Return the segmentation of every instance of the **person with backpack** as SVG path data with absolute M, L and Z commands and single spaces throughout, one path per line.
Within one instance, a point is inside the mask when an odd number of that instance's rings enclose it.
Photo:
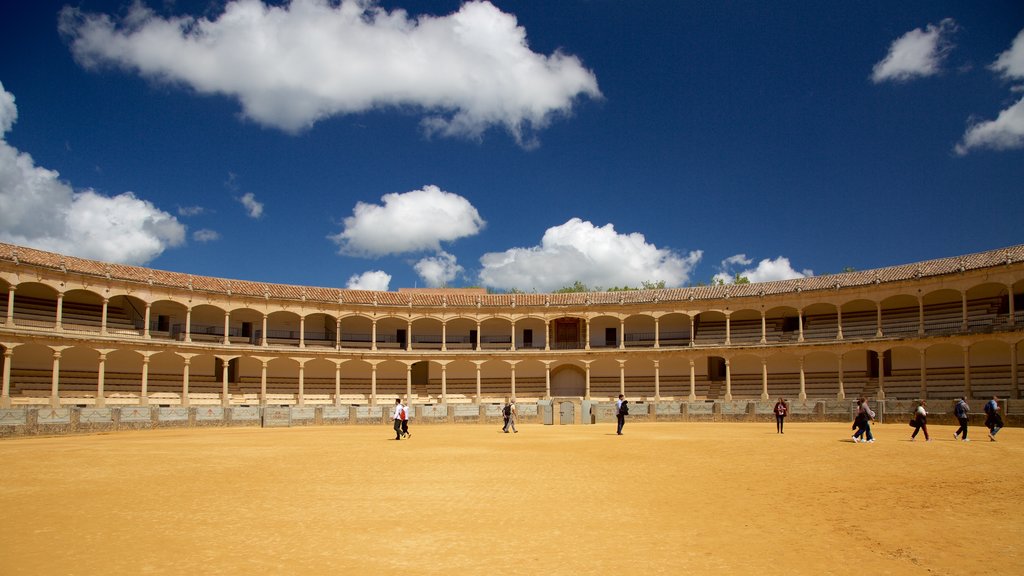
M 505 422 L 503 429 L 503 433 L 508 433 L 510 427 L 514 433 L 518 433 L 515 424 L 517 414 L 517 410 L 515 404 L 515 399 L 513 398 L 507 403 L 503 409 L 503 415 Z
M 401 425 L 402 437 L 407 438 L 411 438 L 411 434 L 408 427 L 410 412 L 410 408 L 408 404 L 403 404 L 401 413 L 402 421 Z
M 617 434 L 622 436 L 622 429 L 624 425 L 625 416 L 629 414 L 628 401 L 624 399 L 624 395 L 620 394 L 616 404 L 617 428 Z
M 995 441 L 996 434 L 1003 428 L 1004 424 L 999 411 L 998 396 L 994 396 L 985 404 L 984 409 L 986 416 L 985 426 L 989 429 L 989 435 L 990 441 Z
M 404 408 L 401 403 L 400 399 L 396 398 L 393 416 L 393 425 L 396 436 L 395 440 L 400 440 L 402 436 L 402 422 L 404 415 Z
M 968 436 L 968 417 L 970 408 L 966 401 L 965 397 L 960 397 L 956 402 L 954 406 L 954 414 L 959 423 L 959 428 L 955 431 L 954 436 L 955 439 L 960 439 L 963 441 L 969 441 Z
M 788 404 L 781 396 L 774 407 L 773 411 L 776 417 L 777 427 L 777 434 L 783 434 L 784 420 L 788 413 Z
M 915 412 L 915 416 L 911 423 L 914 428 L 910 441 L 914 441 L 919 432 L 923 431 L 926 442 L 930 440 L 926 424 L 927 416 L 926 404 L 925 400 L 920 400 L 917 408 Z

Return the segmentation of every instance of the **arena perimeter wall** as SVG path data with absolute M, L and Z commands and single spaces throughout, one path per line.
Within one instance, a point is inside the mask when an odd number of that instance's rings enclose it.
M 187 407 L 131 406 L 95 408 L 89 407 L 32 407 L 0 409 L 0 438 L 100 433 L 128 430 L 175 428 L 272 427 L 356 425 L 390 426 L 390 410 L 383 406 L 320 405 L 300 407 L 290 406 L 207 406 Z M 630 404 L 629 422 L 769 422 L 774 420 L 773 409 L 774 403 L 754 400 L 681 402 L 635 402 Z M 611 402 L 595 402 L 577 399 L 555 399 L 551 401 L 517 404 L 519 415 L 516 422 L 558 425 L 611 423 L 615 421 L 615 404 Z M 434 424 L 486 423 L 501 426 L 501 404 L 414 405 L 412 417 L 413 425 Z M 847 422 L 853 419 L 855 403 L 845 400 L 790 401 L 790 422 Z M 909 400 L 886 400 L 871 404 L 881 422 L 909 421 L 916 407 L 916 402 Z M 1003 400 L 1005 424 L 1009 426 L 1024 426 L 1024 400 Z M 937 402 L 929 406 L 929 424 L 956 424 L 951 404 Z M 982 426 L 985 415 L 975 411 L 970 417 L 971 425 Z

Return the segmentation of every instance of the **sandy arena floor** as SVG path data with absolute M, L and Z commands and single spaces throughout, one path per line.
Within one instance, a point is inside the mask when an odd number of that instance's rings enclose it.
M 774 424 L 634 424 L 619 438 L 612 426 L 521 426 L 519 434 L 501 434 L 496 425 L 413 426 L 414 438 L 396 443 L 387 425 L 274 429 L 162 430 L 70 437 L 0 440 L 1 574 L 529 574 L 655 574 L 712 573 L 779 574 L 1024 574 L 1024 429 L 1005 429 L 995 444 L 976 426 L 972 443 L 954 442 L 951 427 L 932 427 L 933 442 L 908 442 L 910 428 L 904 424 L 877 425 L 874 445 L 853 445 L 847 424 L 789 424 L 785 436 L 775 435 Z

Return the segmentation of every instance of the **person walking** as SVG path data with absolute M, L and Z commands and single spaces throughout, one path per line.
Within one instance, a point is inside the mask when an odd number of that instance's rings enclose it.
M 503 428 L 503 433 L 508 433 L 510 427 L 514 433 L 518 433 L 515 423 L 517 415 L 517 410 L 514 397 L 506 405 L 503 411 L 504 412 L 505 424 Z
M 777 434 L 783 434 L 784 421 L 788 413 L 788 404 L 784 398 L 780 397 L 774 407 L 773 411 L 776 417 L 777 429 Z
M 402 435 L 402 422 L 404 418 L 404 408 L 400 400 L 396 397 L 393 415 L 393 425 L 396 436 L 395 440 L 400 440 Z
M 875 414 L 870 408 L 865 397 L 860 397 L 857 401 L 858 407 L 855 422 L 856 431 L 852 438 L 855 443 L 863 442 L 870 443 L 874 443 L 873 435 L 870 426 L 870 421 L 875 418 Z
M 913 421 L 914 431 L 911 437 L 911 441 L 914 441 L 919 432 L 923 431 L 926 442 L 931 440 L 927 429 L 927 417 L 926 402 L 925 400 L 921 400 L 915 412 L 915 417 Z
M 997 396 L 994 396 L 985 404 L 984 409 L 986 416 L 985 426 L 989 429 L 989 437 L 990 441 L 996 441 L 995 437 L 998 432 L 1003 428 L 1004 424 L 999 412 L 1000 408 Z
M 624 395 L 620 394 L 616 404 L 617 428 L 617 434 L 622 436 L 622 430 L 624 425 L 625 417 L 629 412 L 628 401 L 624 399 Z
M 966 402 L 965 397 L 960 397 L 956 402 L 954 406 L 954 414 L 958 421 L 959 427 L 954 434 L 954 439 L 960 439 L 963 441 L 969 441 L 968 436 L 968 426 L 969 406 Z
M 401 429 L 403 438 L 411 438 L 411 434 L 409 431 L 408 425 L 410 416 L 410 408 L 408 403 L 402 405 L 402 410 L 401 414 L 402 418 Z

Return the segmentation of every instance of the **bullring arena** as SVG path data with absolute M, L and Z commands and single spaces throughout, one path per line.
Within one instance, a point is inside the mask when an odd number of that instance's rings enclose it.
M 0 542 L 0 572 L 5 574 L 182 573 L 481 573 L 657 573 L 950 574 L 1021 573 L 1022 447 L 1019 357 L 1024 339 L 1024 245 L 881 269 L 769 283 L 603 293 L 493 294 L 470 290 L 371 292 L 247 282 L 102 263 L 0 243 L 0 344 L 4 348 L 0 425 L 5 536 Z M 877 443 L 859 446 L 848 439 L 855 397 L 866 396 L 878 414 Z M 412 406 L 413 439 L 392 441 L 388 408 L 400 396 Z M 978 411 L 991 396 L 999 396 L 1009 427 L 990 443 Z M 971 403 L 971 444 L 952 440 L 951 400 L 962 395 Z M 931 442 L 909 442 L 908 416 L 919 398 L 929 400 Z M 500 433 L 500 405 L 509 396 L 519 402 L 520 434 Z M 788 397 L 792 411 L 784 436 L 775 433 L 770 411 L 776 397 Z M 613 399 L 621 393 L 633 403 L 624 436 L 614 435 Z

